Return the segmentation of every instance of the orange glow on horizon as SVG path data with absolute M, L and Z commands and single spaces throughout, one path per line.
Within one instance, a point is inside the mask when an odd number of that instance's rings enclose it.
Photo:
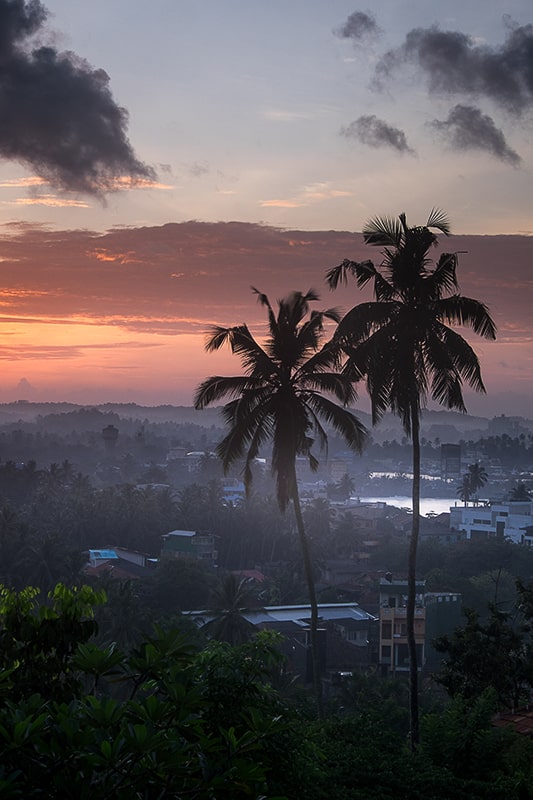
M 370 292 L 358 292 L 355 283 L 331 293 L 324 284 L 325 270 L 346 257 L 359 260 L 379 254 L 364 248 L 359 236 L 345 232 L 284 230 L 240 223 L 189 223 L 111 231 L 103 235 L 83 230 L 53 231 L 44 227 L 7 226 L 1 247 L 0 352 L 3 373 L 0 400 L 16 399 L 20 381 L 24 378 L 36 393 L 27 399 L 68 399 L 81 403 L 128 399 L 149 405 L 167 401 L 190 405 L 195 387 L 208 375 L 235 375 L 241 372 L 241 362 L 226 348 L 208 355 L 204 350 L 205 333 L 211 325 L 231 326 L 246 322 L 259 342 L 266 332 L 266 314 L 249 290 L 252 283 L 269 296 L 273 304 L 290 290 L 315 288 L 321 296 L 316 308 L 338 307 L 342 313 L 355 303 L 370 299 Z M 479 355 L 488 393 L 486 402 L 494 406 L 497 393 L 519 393 L 527 398 L 533 393 L 533 336 L 530 309 L 530 271 L 533 237 L 457 237 L 453 245 L 463 252 L 460 265 L 461 292 L 487 303 L 500 327 L 496 344 L 462 331 Z M 513 265 L 508 281 L 501 284 L 503 258 Z M 486 401 L 476 399 L 473 408 Z

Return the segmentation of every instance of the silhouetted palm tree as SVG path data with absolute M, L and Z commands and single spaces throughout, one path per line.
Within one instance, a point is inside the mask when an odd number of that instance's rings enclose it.
M 381 265 L 377 268 L 372 261 L 356 262 L 347 260 L 327 273 L 327 282 L 332 289 L 352 275 L 360 289 L 372 282 L 375 301 L 361 303 L 346 314 L 339 327 L 354 380 L 366 375 L 374 423 L 389 409 L 400 417 L 406 434 L 411 437 L 413 456 L 413 517 L 409 556 L 407 621 L 410 668 L 411 744 L 414 750 L 418 741 L 418 678 L 414 631 L 414 618 L 416 587 L 416 558 L 419 528 L 420 490 L 420 415 L 428 397 L 449 409 L 466 411 L 462 391 L 464 381 L 476 391 L 485 392 L 477 356 L 467 341 L 449 326 L 456 324 L 467 326 L 484 338 L 495 339 L 495 325 L 485 305 L 460 294 L 456 275 L 457 253 L 443 253 L 435 265 L 429 256 L 430 249 L 438 243 L 437 233 L 449 234 L 449 221 L 442 211 L 434 208 L 424 226 L 408 227 L 404 213 L 396 219 L 378 217 L 368 222 L 363 231 L 365 243 L 383 248 Z
M 335 492 L 340 498 L 344 500 L 348 500 L 351 496 L 355 490 L 355 481 L 353 477 L 347 473 L 344 474 L 334 487 Z
M 526 486 L 523 482 L 518 482 L 516 486 L 515 486 L 510 490 L 509 497 L 511 501 L 526 501 L 531 500 L 531 495 Z
M 246 618 L 245 613 L 259 606 L 252 579 L 248 578 L 240 578 L 232 573 L 223 578 L 213 590 L 211 596 L 209 614 L 211 618 L 202 628 L 209 636 L 219 641 L 223 641 L 235 646 L 242 644 L 250 639 L 256 631 L 255 626 Z
M 468 466 L 468 477 L 471 491 L 474 497 L 475 504 L 477 505 L 477 491 L 487 483 L 488 477 L 487 473 L 484 467 L 477 462 Z
M 224 406 L 223 415 L 230 431 L 217 447 L 225 472 L 244 455 L 245 459 L 243 475 L 247 492 L 251 487 L 253 462 L 266 442 L 272 440 L 272 470 L 276 478 L 277 500 L 283 511 L 292 500 L 301 545 L 311 610 L 311 641 L 315 690 L 320 714 L 320 686 L 319 663 L 316 637 L 318 613 L 311 557 L 300 504 L 296 472 L 296 456 L 306 456 L 312 470 L 316 470 L 318 462 L 313 450 L 316 439 L 320 450 L 327 446 L 326 423 L 343 436 L 351 447 L 360 450 L 366 433 L 365 427 L 345 408 L 355 400 L 355 390 L 349 376 L 340 373 L 339 350 L 329 341 L 322 344 L 325 320 L 339 321 L 339 313 L 334 309 L 310 312 L 310 302 L 319 299 L 312 289 L 305 294 L 294 292 L 278 302 L 278 311 L 276 315 L 267 296 L 254 290 L 268 314 L 268 336 L 263 348 L 254 338 L 245 324 L 229 328 L 213 327 L 205 344 L 208 351 L 217 350 L 226 342 L 240 358 L 245 375 L 234 377 L 210 377 L 199 386 L 195 398 L 195 408 L 201 409 L 226 397 L 233 398 Z
M 465 473 L 462 478 L 461 482 L 457 485 L 456 493 L 460 500 L 464 503 L 465 507 L 471 499 L 472 491 L 471 481 L 469 473 Z

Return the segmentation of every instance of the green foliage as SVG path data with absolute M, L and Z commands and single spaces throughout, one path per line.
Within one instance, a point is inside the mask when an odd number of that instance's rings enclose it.
M 104 599 L 86 586 L 75 592 L 58 585 L 50 597 L 50 606 L 37 606 L 38 592 L 28 589 L 19 595 L 6 591 L 2 592 L 2 684 L 4 700 L 0 704 L 0 796 L 7 798 L 43 797 L 48 798 L 142 798 L 187 797 L 200 800 L 265 796 L 268 767 L 264 743 L 281 730 L 278 706 L 260 680 L 279 657 L 276 642 L 268 634 L 242 649 L 214 647 L 198 655 L 180 632 L 157 629 L 126 658 L 114 645 L 101 649 L 89 641 L 92 604 Z M 101 692 L 104 680 L 117 680 L 128 689 L 128 700 L 119 700 Z M 23 659 L 27 655 L 36 660 L 41 670 L 41 682 Z M 85 695 L 81 683 L 91 680 L 91 692 Z
M 193 559 L 181 559 L 165 558 L 158 563 L 152 574 L 145 582 L 145 600 L 154 612 L 163 616 L 174 615 L 183 610 L 191 610 L 206 607 L 213 576 L 212 571 Z
M 422 753 L 438 767 L 446 769 L 458 778 L 478 781 L 493 782 L 502 792 L 505 785 L 521 792 L 518 796 L 530 796 L 533 789 L 533 744 L 511 732 L 491 725 L 491 720 L 497 705 L 496 693 L 490 687 L 469 704 L 462 695 L 457 696 L 444 712 L 426 716 L 423 721 L 422 736 Z
M 503 613 L 491 605 L 488 621 L 482 624 L 477 613 L 471 610 L 466 611 L 466 623 L 463 627 L 456 629 L 452 635 L 439 637 L 434 642 L 435 649 L 445 655 L 440 672 L 433 678 L 443 686 L 451 697 L 461 696 L 465 701 L 476 701 L 487 689 L 492 688 L 500 708 L 516 708 L 528 699 L 533 683 L 533 664 L 530 658 L 530 653 L 524 642 L 523 629 L 513 625 L 509 614 Z
M 456 777 L 450 770 L 436 766 L 422 751 L 415 756 L 409 751 L 405 735 L 401 736 L 389 725 L 386 714 L 375 713 L 369 716 L 352 715 L 342 718 L 331 718 L 320 724 L 315 723 L 306 727 L 304 740 L 298 740 L 287 738 L 284 752 L 278 754 L 282 768 L 282 784 L 274 788 L 286 793 L 289 800 L 329 800 L 333 797 L 337 800 L 448 800 L 497 800 L 503 796 L 488 783 L 483 781 L 476 782 Z M 518 795 L 510 792 L 506 800 L 518 800 Z
M 48 595 L 47 604 L 39 604 L 39 591 L 29 587 L 18 594 L 2 587 L 0 591 L 0 668 L 10 673 L 10 697 L 14 700 L 24 699 L 46 687 L 47 697 L 59 700 L 70 696 L 79 686 L 78 677 L 72 663 L 72 659 L 79 643 L 85 643 L 96 633 L 96 625 L 93 618 L 93 606 L 105 602 L 105 595 L 85 586 L 78 589 L 68 589 L 60 583 Z

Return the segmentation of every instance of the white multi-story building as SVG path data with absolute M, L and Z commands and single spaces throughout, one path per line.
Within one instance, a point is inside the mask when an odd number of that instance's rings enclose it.
M 515 501 L 496 503 L 480 506 L 471 505 L 463 506 L 455 506 L 450 508 L 450 526 L 451 530 L 464 533 L 465 538 L 469 539 L 494 537 L 507 538 L 516 543 L 533 545 L 533 501 Z

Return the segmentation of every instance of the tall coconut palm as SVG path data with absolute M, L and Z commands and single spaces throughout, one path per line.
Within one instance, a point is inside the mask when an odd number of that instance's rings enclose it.
M 471 490 L 473 494 L 475 505 L 478 503 L 478 490 L 482 488 L 487 483 L 488 477 L 486 470 L 479 462 L 477 462 L 468 466 L 468 477 Z
M 297 484 L 296 461 L 298 456 L 306 457 L 312 470 L 317 470 L 318 462 L 313 449 L 315 442 L 321 450 L 327 446 L 326 424 L 342 435 L 352 448 L 360 451 L 366 432 L 364 426 L 346 407 L 354 402 L 356 395 L 351 377 L 340 371 L 340 351 L 331 340 L 324 342 L 326 320 L 338 323 L 340 316 L 336 310 L 310 311 L 310 303 L 319 297 L 312 289 L 305 294 L 294 292 L 279 301 L 276 315 L 267 296 L 253 289 L 268 315 L 268 335 L 263 347 L 255 340 L 246 324 L 228 328 L 213 327 L 205 344 L 207 351 L 215 351 L 226 343 L 240 359 L 244 374 L 236 377 L 209 377 L 198 387 L 194 400 L 195 408 L 200 409 L 227 397 L 231 398 L 223 408 L 223 416 L 230 430 L 216 449 L 226 472 L 237 461 L 244 457 L 243 477 L 247 492 L 251 488 L 253 463 L 265 442 L 272 441 L 272 471 L 276 478 L 277 500 L 283 512 L 292 501 L 300 541 L 309 596 L 311 615 L 310 633 L 313 664 L 313 680 L 320 714 L 320 679 L 317 643 L 318 612 L 309 544 L 304 525 Z
M 465 473 L 462 478 L 461 482 L 457 485 L 456 492 L 459 498 L 464 504 L 465 508 L 466 507 L 471 498 L 472 492 L 472 487 L 469 473 Z
M 449 409 L 466 411 L 462 392 L 463 382 L 480 393 L 485 391 L 477 356 L 466 340 L 449 326 L 457 324 L 471 328 L 475 333 L 487 339 L 495 339 L 495 326 L 487 308 L 483 303 L 460 294 L 456 273 L 458 262 L 457 253 L 442 253 L 436 263 L 430 258 L 430 250 L 438 243 L 438 232 L 448 236 L 450 229 L 448 219 L 442 211 L 434 208 L 425 225 L 409 227 L 404 213 L 397 218 L 377 217 L 367 223 L 363 232 L 365 243 L 382 248 L 382 261 L 378 268 L 372 261 L 355 262 L 347 260 L 327 273 L 326 279 L 331 289 L 353 276 L 360 289 L 372 283 L 374 301 L 361 303 L 346 314 L 339 327 L 339 334 L 349 357 L 349 366 L 354 378 L 366 377 L 375 424 L 388 409 L 400 417 L 405 431 L 412 441 L 413 469 L 413 514 L 408 566 L 407 624 L 410 672 L 411 745 L 414 750 L 418 741 L 418 676 L 414 629 L 416 586 L 416 559 L 419 529 L 420 493 L 420 413 L 429 398 Z

